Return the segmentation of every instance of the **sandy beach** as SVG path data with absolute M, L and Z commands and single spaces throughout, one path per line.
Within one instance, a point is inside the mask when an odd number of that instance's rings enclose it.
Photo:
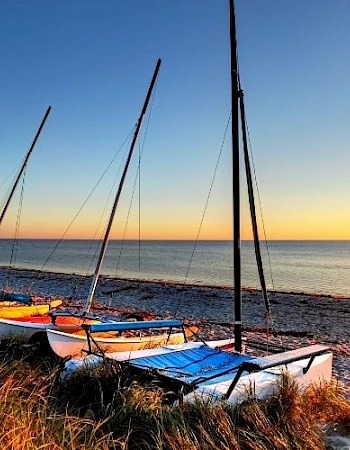
M 303 293 L 270 293 L 270 304 L 276 334 L 267 333 L 266 315 L 262 297 L 260 291 L 244 290 L 242 295 L 243 311 L 243 328 L 245 337 L 260 347 L 261 352 L 266 351 L 266 340 L 270 345 L 277 345 L 286 348 L 294 348 L 300 345 L 309 345 L 313 343 L 323 343 L 329 345 L 334 353 L 334 376 L 340 381 L 350 384 L 350 299 L 327 296 L 310 295 Z M 231 289 L 223 287 L 184 286 L 178 284 L 159 282 L 141 282 L 133 280 L 121 280 L 101 276 L 97 290 L 96 306 L 92 311 L 105 316 L 118 314 L 120 312 L 137 312 L 145 316 L 156 317 L 178 317 L 189 323 L 197 323 L 200 327 L 200 337 L 214 339 L 228 337 L 233 334 L 233 297 Z M 30 292 L 41 299 L 59 297 L 65 299 L 65 304 L 72 308 L 79 307 L 84 301 L 91 281 L 91 277 L 25 270 L 0 268 L 0 287 L 10 286 L 25 292 Z

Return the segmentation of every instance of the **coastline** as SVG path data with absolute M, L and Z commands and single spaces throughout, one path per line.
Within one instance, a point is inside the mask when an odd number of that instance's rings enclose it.
M 244 289 L 242 295 L 243 334 L 249 341 L 254 341 L 260 345 L 268 339 L 269 344 L 291 348 L 301 345 L 310 345 L 314 343 L 322 343 L 330 346 L 334 353 L 334 374 L 337 379 L 346 383 L 350 383 L 350 326 L 350 299 L 345 297 L 300 293 L 271 292 L 269 297 L 276 335 L 267 334 L 266 312 L 260 290 Z M 233 289 L 226 286 L 219 287 L 196 285 L 186 285 L 171 282 L 118 279 L 101 276 L 97 287 L 95 311 L 106 316 L 115 315 L 121 312 L 136 312 L 158 318 L 177 316 L 187 322 L 198 324 L 201 330 L 199 337 L 206 339 L 218 339 L 230 337 L 233 333 Z M 6 280 L 11 279 L 10 286 L 23 292 L 28 292 L 42 300 L 55 297 L 62 298 L 67 306 L 74 308 L 81 306 L 85 300 L 91 280 L 91 276 L 58 273 L 24 269 L 11 269 L 0 266 L 0 287 L 6 287 Z
M 116 277 L 112 275 L 101 274 L 99 278 L 110 279 L 116 281 L 143 284 L 147 284 L 174 285 L 172 286 L 213 289 L 233 290 L 231 286 L 226 285 L 197 283 L 192 283 L 188 282 L 184 283 L 179 281 L 168 279 L 170 280 L 156 279 L 141 279 L 126 277 Z M 0 282 L 2 282 L 3 276 L 2 272 L 22 273 L 27 273 L 34 278 L 33 275 L 37 274 L 38 278 L 45 274 L 60 277 L 67 277 L 86 278 L 91 280 L 92 274 L 86 275 L 73 272 L 69 273 L 49 270 L 43 270 L 21 267 L 15 267 L 15 268 L 3 265 L 0 265 Z M 305 291 L 268 290 L 269 294 L 298 295 L 312 297 L 316 297 L 329 298 L 339 300 L 350 300 L 350 295 L 332 294 L 321 293 Z M 260 289 L 248 286 L 246 287 L 242 287 L 242 291 L 247 292 L 260 292 Z

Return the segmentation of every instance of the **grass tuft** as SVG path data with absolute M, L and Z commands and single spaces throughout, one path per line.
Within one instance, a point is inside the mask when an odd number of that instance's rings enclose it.
M 196 400 L 193 404 L 186 404 L 181 408 L 167 405 L 165 392 L 154 383 L 135 376 L 115 363 L 109 363 L 92 371 L 81 371 L 64 383 L 59 383 L 57 375 L 60 368 L 47 358 L 39 356 L 28 347 L 22 346 L 16 341 L 0 344 L 0 448 L 22 450 L 46 449 L 55 450 L 98 450 L 116 449 L 175 450 L 321 450 L 326 448 L 324 432 L 329 427 L 350 431 L 350 404 L 346 397 L 344 387 L 334 382 L 311 387 L 301 393 L 293 380 L 286 375 L 282 377 L 278 391 L 266 401 L 257 401 L 252 394 L 245 403 L 233 407 Z

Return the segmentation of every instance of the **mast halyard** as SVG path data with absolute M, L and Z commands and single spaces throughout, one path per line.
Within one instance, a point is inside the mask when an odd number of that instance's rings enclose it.
M 234 0 L 229 0 L 230 14 L 230 38 L 231 60 L 231 95 L 232 117 L 231 121 L 232 131 L 232 178 L 233 200 L 233 256 L 234 278 L 235 323 L 234 327 L 235 345 L 235 349 L 238 353 L 242 351 L 242 304 L 241 281 L 241 265 L 240 230 L 240 192 L 239 135 L 239 123 L 238 104 L 239 96 L 238 73 L 237 53 L 236 30 L 234 4 Z
M 23 163 L 14 183 L 9 195 L 2 212 L 0 218 L 0 226 L 1 224 L 3 219 L 5 215 L 13 196 L 19 181 L 21 177 L 26 166 L 30 156 L 34 148 L 48 116 L 51 110 L 51 106 L 49 106 L 35 136 L 28 152 L 27 153 Z
M 158 59 L 156 66 L 148 91 L 140 116 L 138 120 L 124 169 L 112 209 L 104 238 L 100 252 L 97 264 L 83 311 L 83 316 L 89 312 L 96 288 L 107 246 L 110 232 L 117 207 L 123 186 L 130 162 L 136 142 L 139 132 L 153 89 L 161 64 L 161 59 Z

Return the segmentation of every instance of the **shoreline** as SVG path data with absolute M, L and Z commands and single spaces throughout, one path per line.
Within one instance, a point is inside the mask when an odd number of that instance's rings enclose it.
M 107 279 L 117 281 L 144 284 L 159 284 L 164 286 L 169 285 L 183 287 L 213 289 L 220 289 L 234 291 L 233 287 L 226 285 L 214 285 L 182 282 L 174 280 L 148 279 L 141 279 L 125 277 L 117 277 L 110 275 L 100 275 L 100 279 Z M 32 269 L 20 267 L 13 268 L 8 266 L 0 266 L 0 272 L 5 271 L 19 273 L 26 272 L 36 274 L 46 274 L 55 276 L 70 277 L 74 277 L 86 279 L 91 279 L 93 274 L 86 275 L 75 273 L 57 272 L 48 270 Z M 312 297 L 320 297 L 329 298 L 337 300 L 350 300 L 350 295 L 326 294 L 314 292 L 300 291 L 268 290 L 269 295 L 279 294 L 292 295 L 296 295 Z M 242 287 L 242 292 L 261 292 L 261 289 L 247 286 L 248 287 Z
M 350 385 L 350 303 L 349 298 L 341 298 L 322 295 L 300 293 L 270 292 L 270 303 L 276 331 L 276 336 L 266 330 L 268 325 L 261 291 L 254 289 L 243 289 L 242 297 L 243 336 L 262 345 L 268 339 L 269 344 L 291 348 L 318 343 L 329 345 L 334 353 L 334 377 Z M 215 340 L 233 336 L 233 289 L 228 287 L 219 287 L 196 285 L 189 285 L 160 281 L 131 280 L 101 276 L 96 291 L 96 308 L 91 311 L 109 317 L 125 311 L 139 313 L 148 317 L 159 318 L 178 317 L 186 322 L 199 325 L 201 330 L 199 334 L 201 338 Z M 40 301 L 57 297 L 62 298 L 67 306 L 74 309 L 81 307 L 85 301 L 91 280 L 90 276 L 7 268 L 0 267 L 0 289 L 6 285 L 6 278 L 14 276 L 12 287 L 39 297 Z

